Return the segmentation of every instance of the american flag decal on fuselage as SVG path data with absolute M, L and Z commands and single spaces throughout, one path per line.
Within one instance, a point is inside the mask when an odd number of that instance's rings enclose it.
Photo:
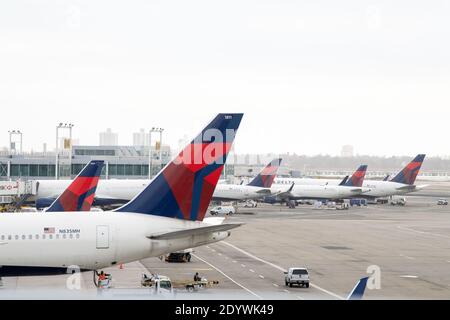
M 53 227 L 45 227 L 44 229 L 44 233 L 47 234 L 54 234 L 55 232 L 55 228 Z

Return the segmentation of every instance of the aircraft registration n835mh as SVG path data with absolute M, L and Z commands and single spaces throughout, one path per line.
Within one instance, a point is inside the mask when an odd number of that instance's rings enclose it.
M 183 151 L 160 172 L 147 187 L 132 200 L 117 210 L 102 212 L 50 212 L 4 213 L 0 215 L 0 276 L 44 275 L 61 274 L 77 268 L 83 271 L 99 269 L 117 264 L 130 262 L 167 253 L 223 240 L 230 235 L 229 230 L 242 225 L 235 223 L 215 224 L 202 222 L 242 118 L 244 114 L 218 114 Z

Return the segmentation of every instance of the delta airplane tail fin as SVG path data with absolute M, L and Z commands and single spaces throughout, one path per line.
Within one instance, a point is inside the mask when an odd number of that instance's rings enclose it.
M 272 160 L 248 185 L 249 186 L 259 187 L 264 188 L 271 188 L 271 187 L 276 176 L 282 160 L 281 158 L 280 158 Z
M 365 278 L 360 279 L 349 295 L 347 299 L 348 300 L 361 300 L 363 297 L 369 277 L 365 277 Z
M 196 221 L 202 221 L 205 215 L 214 191 L 222 172 L 227 157 L 235 137 L 236 132 L 240 124 L 243 114 L 219 114 L 213 120 L 183 151 L 160 172 L 144 190 L 128 203 L 115 211 L 122 212 L 130 212 Z
M 367 168 L 369 166 L 365 165 L 361 165 L 347 181 L 345 184 L 345 186 L 356 187 L 362 187 L 364 179 L 366 174 Z
M 424 154 L 420 154 L 415 157 L 413 161 L 412 161 L 390 181 L 409 185 L 414 185 L 417 176 L 419 172 L 423 162 L 426 155 Z
M 104 161 L 100 160 L 94 160 L 89 162 L 71 183 L 67 189 L 46 209 L 46 212 L 76 211 L 90 211 L 94 200 L 96 190 L 103 166 Z

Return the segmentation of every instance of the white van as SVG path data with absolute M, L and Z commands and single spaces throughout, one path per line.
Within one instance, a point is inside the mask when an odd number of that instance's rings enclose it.
M 236 211 L 234 207 L 232 206 L 216 206 L 211 209 L 210 212 L 211 215 L 231 215 L 236 213 Z

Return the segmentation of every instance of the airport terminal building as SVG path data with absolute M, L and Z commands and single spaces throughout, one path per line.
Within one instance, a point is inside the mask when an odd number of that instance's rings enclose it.
M 271 154 L 261 155 L 235 154 L 231 152 L 224 169 L 222 179 L 226 178 L 230 183 L 237 183 L 255 176 L 263 167 L 273 159 L 279 157 L 283 158 L 283 162 L 278 173 L 279 176 L 290 177 L 299 177 L 303 175 L 317 177 L 340 177 L 352 174 L 359 164 L 366 163 L 369 167 L 366 177 L 377 179 L 396 172 L 408 162 L 410 158 L 357 157 L 350 158 L 317 156 L 310 157 L 286 154 L 282 155 Z M 70 149 L 65 149 L 58 153 L 58 178 L 63 179 L 69 179 L 77 175 L 90 160 L 105 160 L 105 165 L 102 172 L 102 179 L 145 179 L 149 177 L 149 167 L 151 163 L 152 177 L 170 161 L 175 153 L 168 145 L 162 145 L 160 149 L 152 148 L 152 156 L 149 157 L 149 146 L 85 146 L 75 145 Z M 32 180 L 55 179 L 56 152 L 12 153 L 6 150 L 0 152 L 0 180 Z M 421 171 L 419 177 L 426 179 L 431 178 L 435 180 L 450 181 L 450 159 L 427 158 Z
M 68 150 L 60 153 L 58 158 L 59 178 L 66 178 L 72 177 L 79 173 L 84 166 L 91 160 L 105 160 L 105 165 L 102 172 L 102 178 L 148 178 L 149 163 L 151 163 L 153 175 L 157 173 L 161 167 L 167 163 L 171 158 L 171 149 L 167 146 L 161 146 L 161 152 L 152 148 L 152 158 L 149 157 L 148 147 L 118 146 L 73 146 L 71 151 Z M 3 152 L 0 156 L 0 179 L 4 180 L 15 179 L 55 179 L 56 152 L 41 153 L 11 154 Z
M 149 177 L 149 167 L 151 163 L 152 176 L 156 175 L 163 166 L 164 166 L 171 160 L 173 153 L 169 146 L 163 145 L 159 151 L 152 147 L 152 156 L 149 157 L 149 147 L 123 146 L 73 146 L 71 150 L 60 151 L 58 158 L 58 177 L 62 179 L 67 179 L 76 176 L 90 160 L 105 160 L 105 165 L 102 171 L 102 179 L 145 179 Z M 55 165 L 57 161 L 55 152 L 37 153 L 9 154 L 11 153 L 4 151 L 0 153 L 0 180 L 32 180 L 55 179 Z M 227 165 L 225 175 L 234 175 L 234 166 Z

